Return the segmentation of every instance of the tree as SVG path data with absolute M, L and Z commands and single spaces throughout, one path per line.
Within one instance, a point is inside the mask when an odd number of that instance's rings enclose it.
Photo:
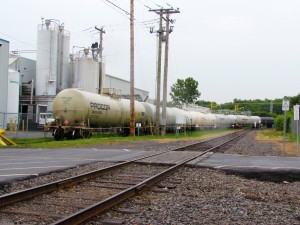
M 177 83 L 176 83 L 171 86 L 171 90 L 170 95 L 174 104 L 194 103 L 201 94 L 198 90 L 198 82 L 193 79 L 192 77 L 189 77 L 184 80 L 182 79 L 177 79 Z

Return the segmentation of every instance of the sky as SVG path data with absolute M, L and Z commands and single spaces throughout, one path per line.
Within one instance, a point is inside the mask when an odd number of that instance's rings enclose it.
M 171 8 L 179 8 L 180 13 L 171 15 L 171 19 L 175 20 L 173 31 L 170 35 L 169 58 L 168 89 L 180 79 L 191 77 L 198 82 L 198 90 L 202 93 L 198 100 L 213 101 L 219 104 L 239 99 L 247 100 L 254 99 L 275 99 L 287 96 L 297 96 L 300 92 L 300 0 L 183 0 L 135 0 L 135 87 L 146 90 L 150 92 L 150 98 L 156 98 L 157 38 L 156 33 L 150 33 L 150 27 L 154 27 L 154 31 L 158 30 L 158 15 L 148 9 Z M 103 38 L 103 53 L 106 63 L 106 73 L 130 81 L 130 35 L 129 16 L 125 13 L 130 11 L 130 0 L 87 0 L 83 1 L 59 0 L 0 0 L 1 5 L 0 22 L 0 38 L 10 41 L 10 50 L 20 50 L 20 56 L 35 59 L 35 54 L 21 53 L 25 50 L 36 50 L 37 25 L 42 23 L 41 18 L 48 19 L 56 19 L 63 23 L 66 30 L 70 31 L 71 41 L 70 50 L 74 46 L 90 47 L 93 42 L 99 41 L 99 35 L 93 27 L 102 27 L 105 31 Z

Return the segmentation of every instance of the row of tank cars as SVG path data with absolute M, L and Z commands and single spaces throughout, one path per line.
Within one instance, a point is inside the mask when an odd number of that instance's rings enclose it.
M 126 134 L 129 134 L 130 116 L 130 100 L 126 99 L 119 99 L 87 92 L 71 88 L 62 91 L 54 98 L 52 110 L 56 121 L 48 123 L 44 127 L 45 131 L 52 131 L 55 140 L 83 138 L 91 137 L 93 130 L 108 128 L 116 130 Z M 258 127 L 261 121 L 260 117 L 255 116 L 237 115 L 231 115 L 204 113 L 168 107 L 167 109 L 166 124 L 169 131 L 184 127 L 191 129 L 226 127 L 243 126 L 247 125 L 249 126 Z M 154 125 L 156 112 L 156 106 L 148 103 L 135 101 L 135 121 L 142 133 L 150 133 Z

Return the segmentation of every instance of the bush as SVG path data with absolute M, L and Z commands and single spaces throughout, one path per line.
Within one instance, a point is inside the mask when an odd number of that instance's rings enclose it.
M 278 131 L 283 131 L 284 129 L 284 115 L 281 115 L 277 116 L 274 120 L 275 129 Z M 290 113 L 288 113 L 286 119 L 286 132 L 289 133 L 290 131 L 290 122 L 291 124 L 292 114 Z
M 280 116 L 277 116 L 274 120 L 275 129 L 278 131 L 283 131 L 284 127 L 284 116 L 282 115 L 278 115 Z

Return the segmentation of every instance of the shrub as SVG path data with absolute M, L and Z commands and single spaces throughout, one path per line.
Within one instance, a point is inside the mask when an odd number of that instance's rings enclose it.
M 280 116 L 277 116 L 274 120 L 275 129 L 278 131 L 283 131 L 284 127 L 284 116 L 282 115 L 278 115 Z

